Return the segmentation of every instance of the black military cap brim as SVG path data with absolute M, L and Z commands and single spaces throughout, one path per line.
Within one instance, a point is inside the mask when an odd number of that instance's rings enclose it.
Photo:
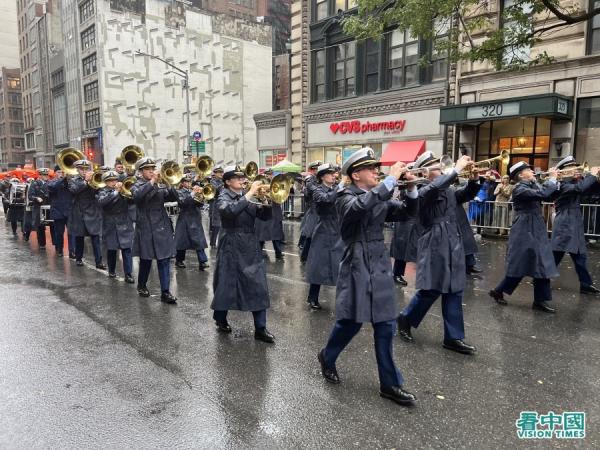
M 378 161 L 369 157 L 365 158 L 357 161 L 351 165 L 348 169 L 348 175 L 358 170 L 368 167 L 380 167 L 381 163 Z

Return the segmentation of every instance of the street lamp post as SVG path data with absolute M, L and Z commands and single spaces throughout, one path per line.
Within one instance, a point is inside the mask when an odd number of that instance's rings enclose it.
M 136 52 L 137 55 L 146 56 L 160 61 L 164 63 L 172 69 L 173 69 L 173 73 L 183 78 L 184 87 L 186 94 L 186 122 L 187 128 L 186 147 L 186 151 L 190 149 L 190 138 L 191 134 L 190 123 L 190 117 L 189 94 L 189 73 L 187 69 L 183 69 L 160 57 L 155 55 L 145 53 L 138 50 Z

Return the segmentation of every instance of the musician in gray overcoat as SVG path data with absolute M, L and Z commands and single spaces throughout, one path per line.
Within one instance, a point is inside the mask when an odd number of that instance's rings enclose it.
M 134 238 L 133 255 L 140 258 L 137 290 L 140 297 L 149 297 L 150 293 L 147 287 L 147 283 L 152 265 L 152 260 L 156 259 L 161 289 L 161 301 L 170 304 L 176 303 L 177 299 L 170 293 L 170 258 L 175 254 L 173 231 L 173 226 L 164 205 L 167 202 L 173 202 L 178 200 L 177 192 L 175 188 L 161 182 L 160 171 L 156 171 L 156 162 L 151 157 L 144 157 L 136 162 L 136 169 L 140 175 L 131 190 L 136 207 L 136 224 Z
M 338 187 L 336 183 L 336 173 L 340 169 L 328 162 L 319 166 L 317 173 L 317 184 L 312 194 L 313 206 L 317 216 L 317 222 L 311 238 L 311 244 L 306 265 L 306 279 L 310 286 L 307 301 L 313 310 L 321 309 L 319 298 L 320 289 L 321 285 L 335 286 L 337 282 L 339 267 L 342 257 L 344 247 L 341 238 L 336 205 Z
M 594 173 L 588 173 L 583 177 L 581 171 L 575 169 L 578 165 L 573 156 L 568 156 L 559 162 L 556 168 L 562 171 L 561 176 L 560 187 L 554 196 L 555 209 L 556 213 L 553 223 L 551 240 L 554 259 L 558 267 L 565 253 L 569 253 L 580 283 L 580 292 L 586 294 L 599 294 L 600 290 L 593 285 L 592 278 L 587 267 L 587 254 L 583 216 L 581 208 L 581 197 L 598 184 L 597 168 L 592 169 Z
M 31 182 L 27 193 L 32 212 L 32 230 L 36 231 L 39 248 L 43 249 L 46 245 L 46 224 L 41 222 L 41 206 L 49 203 L 49 191 L 48 187 L 49 173 L 49 169 L 45 168 L 40 168 L 37 170 L 39 178 Z
M 70 212 L 68 227 L 75 240 L 75 255 L 77 266 L 83 266 L 84 242 L 85 235 L 91 238 L 96 267 L 102 270 L 106 270 L 106 266 L 102 263 L 102 256 L 100 242 L 100 237 L 102 230 L 102 211 L 95 198 L 96 192 L 89 184 L 93 175 L 91 162 L 87 160 L 79 160 L 74 163 L 79 175 L 68 178 L 68 188 L 73 196 L 73 205 Z
M 177 219 L 175 230 L 175 237 L 176 259 L 175 266 L 178 268 L 186 268 L 185 261 L 186 250 L 195 250 L 198 260 L 200 271 L 203 271 L 210 266 L 207 264 L 208 258 L 205 251 L 207 247 L 207 243 L 202 223 L 202 212 L 204 205 L 204 201 L 201 195 L 202 187 L 198 185 L 191 187 L 193 174 L 187 174 L 180 184 L 180 187 L 177 192 L 178 196 L 179 213 Z
M 304 179 L 304 186 L 302 191 L 303 195 L 304 209 L 304 214 L 301 221 L 300 230 L 300 238 L 297 246 L 301 249 L 300 258 L 302 264 L 306 262 L 310 248 L 312 235 L 317 222 L 317 216 L 313 206 L 312 195 L 313 191 L 316 186 L 316 174 L 318 167 L 323 163 L 320 161 L 313 161 L 308 166 L 308 173 Z
M 365 323 L 371 322 L 374 330 L 375 351 L 379 375 L 380 395 L 402 405 L 412 405 L 416 400 L 415 396 L 403 389 L 404 381 L 393 360 L 393 339 L 398 311 L 389 255 L 384 242 L 383 226 L 385 221 L 397 221 L 403 214 L 413 214 L 416 210 L 416 187 L 411 187 L 404 203 L 391 199 L 397 180 L 407 171 L 404 163 L 397 163 L 390 168 L 390 174 L 380 184 L 378 175 L 380 163 L 375 160 L 373 149 L 363 148 L 351 155 L 341 170 L 345 176 L 340 186 L 336 203 L 344 249 L 336 286 L 336 321 L 326 345 L 318 354 L 322 375 L 328 381 L 335 384 L 340 382 L 336 367 L 336 362 L 340 354 Z M 414 179 L 410 173 L 407 178 Z
M 96 193 L 96 198 L 98 203 L 102 209 L 103 219 L 102 238 L 107 250 L 107 259 L 109 278 L 116 278 L 116 271 L 117 253 L 120 249 L 122 258 L 124 275 L 126 283 L 135 283 L 132 274 L 133 270 L 132 253 L 134 234 L 134 225 L 129 214 L 129 206 L 133 201 L 122 196 L 120 192 L 121 184 L 119 180 L 119 174 L 115 171 L 109 170 L 102 175 L 102 181 L 107 185 Z
M 418 255 L 416 281 L 416 292 L 409 304 L 398 317 L 399 334 L 405 341 L 413 342 L 411 328 L 417 328 L 435 301 L 441 296 L 442 300 L 442 313 L 444 324 L 444 348 L 464 354 L 474 354 L 476 348 L 464 342 L 464 324 L 462 306 L 463 291 L 466 283 L 465 257 L 462 238 L 457 217 L 457 206 L 467 200 L 471 187 L 456 188 L 452 186 L 457 177 L 470 163 L 470 157 L 462 156 L 448 173 L 442 173 L 441 159 L 426 151 L 415 163 L 415 168 L 422 168 L 427 172 L 430 183 L 419 189 L 419 218 L 423 231 L 418 242 Z M 471 176 L 471 185 L 475 185 L 478 175 L 475 171 Z
M 507 304 L 503 294 L 511 295 L 524 277 L 533 277 L 534 293 L 533 309 L 548 313 L 554 313 L 555 309 L 549 305 L 552 296 L 550 279 L 558 276 L 551 244 L 542 212 L 542 202 L 551 200 L 553 194 L 558 188 L 557 179 L 557 172 L 555 168 L 549 170 L 549 179 L 542 186 L 537 182 L 532 167 L 522 161 L 511 166 L 509 172 L 511 179 L 517 183 L 512 194 L 513 208 L 514 214 L 508 244 L 506 259 L 506 275 L 496 288 L 489 292 L 490 296 L 499 304 L 503 305 Z
M 271 216 L 268 220 L 262 220 L 258 217 L 255 222 L 255 233 L 261 247 L 264 251 L 265 242 L 270 241 L 272 242 L 275 255 L 277 260 L 283 260 L 283 243 L 285 238 L 283 228 L 283 213 L 281 205 L 273 202 L 271 206 L 272 211 Z
M 220 193 L 220 191 L 223 187 L 223 169 L 220 165 L 216 165 L 213 169 L 213 175 L 210 181 L 216 192 L 215 197 L 209 201 L 209 228 L 210 248 L 216 248 L 218 236 L 220 232 L 221 224 L 221 219 L 216 206 L 216 201 Z
M 267 204 L 259 206 L 257 198 L 260 194 L 261 181 L 256 181 L 251 184 L 248 192 L 244 192 L 245 173 L 237 166 L 226 166 L 223 171 L 224 186 L 218 198 L 216 205 L 221 217 L 221 230 L 218 245 L 216 265 L 213 280 L 214 297 L 211 307 L 214 311 L 213 316 L 219 332 L 230 333 L 232 330 L 226 318 L 229 310 L 249 311 L 253 314 L 255 330 L 255 339 L 269 343 L 274 343 L 274 337 L 266 328 L 266 311 L 270 304 L 266 273 L 266 267 L 255 231 L 255 222 L 256 218 L 267 219 L 271 216 L 271 207 Z

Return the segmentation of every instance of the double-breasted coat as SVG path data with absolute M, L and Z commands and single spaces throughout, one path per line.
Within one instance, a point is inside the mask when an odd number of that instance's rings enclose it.
M 305 185 L 303 189 L 304 209 L 305 213 L 301 221 L 300 231 L 302 236 L 309 238 L 311 238 L 317 222 L 317 216 L 313 206 L 312 194 L 317 185 L 316 177 L 313 175 L 305 177 Z
M 472 182 L 461 188 L 451 186 L 457 176 L 455 171 L 441 176 L 419 189 L 419 220 L 423 231 L 418 242 L 418 254 L 416 280 L 416 290 L 433 290 L 443 293 L 457 293 L 463 291 L 466 281 L 465 252 L 457 212 L 457 208 L 469 198 L 470 190 L 475 188 L 476 183 Z
M 313 284 L 336 286 L 340 264 L 344 249 L 343 242 L 340 235 L 340 227 L 337 213 L 336 204 L 338 185 L 330 187 L 324 184 L 318 184 L 313 191 L 313 204 L 317 217 L 317 223 L 313 232 L 306 267 L 306 279 L 308 283 Z
M 541 201 L 548 201 L 557 189 L 557 183 L 546 182 L 543 186 L 534 181 L 521 181 L 515 187 L 512 194 L 513 208 L 513 221 L 509 237 L 506 261 L 507 265 L 506 275 L 510 277 L 517 277 L 550 278 L 558 276 L 558 272 L 555 263 L 552 251 L 552 247 L 542 213 Z
M 598 183 L 598 178 L 593 175 L 589 174 L 579 181 L 561 181 L 559 190 L 555 194 L 555 208 L 556 214 L 553 222 L 551 242 L 553 251 L 566 252 L 574 254 L 586 254 L 586 249 L 585 234 L 583 216 L 581 208 L 581 196 L 585 194 Z
M 71 210 L 73 202 L 73 194 L 69 191 L 67 178 L 56 178 L 48 182 L 48 186 L 50 202 L 50 206 L 49 218 L 52 220 L 68 220 Z
M 386 221 L 392 222 L 397 221 L 405 214 L 415 214 L 417 203 L 416 199 L 406 199 L 405 201 L 391 200 L 393 190 L 388 189 L 383 182 L 370 191 L 366 192 L 352 184 L 339 191 L 336 203 L 344 249 L 336 286 L 336 320 L 346 319 L 361 323 L 368 322 L 375 323 L 397 319 L 399 313 L 392 274 L 391 262 L 384 241 L 383 229 Z
M 41 179 L 33 180 L 28 189 L 28 195 L 32 213 L 32 228 L 37 230 L 41 225 L 41 215 L 40 210 L 42 205 L 48 204 L 49 198 L 49 189 L 47 184 L 48 182 Z M 41 203 L 36 199 L 41 199 Z
M 136 205 L 136 223 L 134 236 L 133 255 L 148 260 L 155 259 L 159 260 L 169 258 L 174 255 L 174 249 L 173 225 L 163 205 L 167 202 L 174 202 L 178 200 L 177 192 L 175 188 L 162 185 L 154 184 L 144 179 L 139 179 L 132 188 L 133 200 Z
M 461 202 L 457 202 L 457 210 L 456 215 L 458 222 L 461 235 L 463 242 L 463 246 L 465 255 L 474 255 L 478 253 L 478 247 L 475 239 L 473 230 L 470 224 L 464 204 L 473 200 L 477 195 L 481 187 L 478 181 L 474 180 L 470 180 L 464 187 L 464 191 L 460 194 Z
M 399 221 L 395 222 L 394 226 L 394 230 L 390 247 L 390 256 L 398 260 L 408 262 L 416 262 L 417 258 L 417 243 L 421 233 L 421 228 L 418 219 L 418 207 L 415 214 L 402 216 Z
M 264 220 L 257 218 L 255 222 L 255 230 L 257 238 L 259 242 L 276 241 L 284 241 L 283 222 L 283 213 L 281 205 L 274 203 L 272 205 L 272 212 L 271 216 L 268 220 Z
M 216 207 L 216 203 L 219 196 L 221 190 L 224 184 L 222 180 L 218 178 L 214 177 L 210 179 L 210 182 L 215 189 L 216 193 L 214 199 L 209 202 L 209 224 L 210 228 L 221 228 L 221 218 L 219 213 Z
M 175 246 L 176 250 L 201 250 L 207 248 L 207 243 L 202 223 L 202 211 L 204 204 L 196 202 L 193 197 L 193 192 L 189 189 L 182 188 L 177 191 L 178 195 L 179 213 L 176 224 L 175 231 Z
M 102 211 L 95 198 L 96 192 L 81 176 L 75 176 L 68 179 L 68 188 L 73 196 L 73 203 L 69 218 L 68 225 L 71 234 L 76 237 L 82 237 L 88 235 L 93 236 L 100 235 L 102 230 Z
M 253 311 L 264 310 L 270 306 L 270 301 L 267 283 L 266 267 L 254 228 L 256 218 L 267 219 L 271 216 L 271 208 L 259 206 L 248 201 L 242 194 L 238 194 L 227 188 L 223 188 L 217 200 L 216 206 L 221 216 L 221 231 L 218 244 L 216 264 L 213 280 L 214 299 L 210 307 L 216 311 L 230 310 Z
M 102 188 L 96 194 L 96 199 L 102 210 L 103 217 L 102 226 L 102 238 L 108 250 L 130 249 L 133 247 L 134 231 L 134 225 L 129 215 L 129 206 L 133 201 L 121 196 L 117 189 Z

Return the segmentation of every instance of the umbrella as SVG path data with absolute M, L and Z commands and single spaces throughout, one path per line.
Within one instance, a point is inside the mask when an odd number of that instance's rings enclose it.
M 285 159 L 270 168 L 273 172 L 292 173 L 297 173 L 302 172 L 302 167 L 289 161 Z

